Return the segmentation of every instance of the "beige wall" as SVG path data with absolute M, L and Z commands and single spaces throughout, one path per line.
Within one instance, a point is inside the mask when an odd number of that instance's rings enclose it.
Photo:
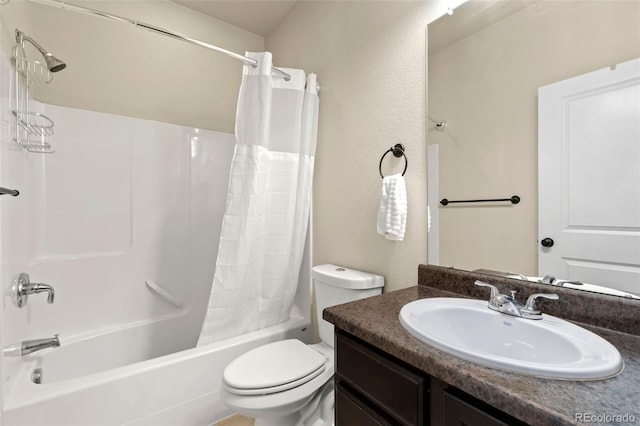
M 32 9 L 32 3 L 24 1 L 12 1 L 0 7 L 0 44 L 4 53 L 9 58 L 12 54 L 12 49 L 15 44 L 15 29 L 18 28 L 27 33 L 32 32 L 32 21 L 31 17 Z
M 450 125 L 444 133 L 428 129 L 428 143 L 440 145 L 440 197 L 452 199 L 509 197 L 516 193 L 523 201 L 517 206 L 479 206 L 473 205 L 440 207 L 440 265 L 467 269 L 486 268 L 537 275 L 537 91 L 538 87 L 621 62 L 640 56 L 640 3 L 635 1 L 575 1 L 563 2 L 543 0 L 482 30 L 429 55 L 429 115 L 435 118 L 447 120 Z
M 39 5 L 30 5 L 32 28 L 30 35 L 53 53 L 68 63 L 68 68 L 56 74 L 51 89 L 38 94 L 37 99 L 49 103 L 228 132 L 233 132 L 238 91 L 241 79 L 242 62 L 218 53 L 142 30 L 131 25 Z M 151 24 L 238 52 L 264 50 L 264 41 L 262 37 L 188 9 L 169 1 L 158 0 L 136 1 L 77 1 L 72 3 Z M 3 19 L 3 35 L 16 26 L 15 22 Z M 23 7 L 24 0 L 12 0 L 10 4 L 2 7 L 7 9 Z M 30 50 L 33 59 L 39 58 L 36 50 Z
M 332 262 L 381 274 L 387 278 L 387 291 L 415 284 L 417 265 L 427 260 L 426 226 L 425 71 L 425 28 L 442 8 L 432 2 L 396 1 L 303 1 L 296 5 L 267 41 L 267 49 L 273 51 L 276 65 L 301 68 L 319 74 L 322 91 L 314 196 L 314 264 Z M 240 81 L 241 63 L 236 60 L 123 24 L 39 5 L 32 5 L 33 37 L 69 64 L 66 69 L 56 75 L 52 90 L 38 95 L 41 100 L 55 104 L 225 131 L 233 131 L 236 100 Z M 264 49 L 264 40 L 260 37 L 166 1 L 75 1 L 80 5 L 153 24 L 240 52 Z M 396 142 L 406 145 L 409 167 L 406 175 L 409 199 L 407 233 L 404 242 L 391 242 L 376 234 L 376 219 L 381 183 L 377 165 L 382 154 Z M 387 155 L 384 172 L 401 171 L 403 161 Z M 22 0 L 13 0 L 8 7 L 16 7 Z M 14 27 L 9 21 L 3 28 Z
M 357 1 L 323 2 L 304 1 L 296 4 L 276 30 L 266 38 L 266 48 L 273 52 L 276 64 L 302 68 L 318 74 L 321 87 L 319 129 L 314 182 L 313 228 L 314 235 L 313 264 L 333 263 L 380 274 L 386 278 L 386 292 L 416 284 L 418 264 L 427 261 L 425 103 L 425 28 L 435 14 L 433 2 L 388 1 L 363 2 Z M 391 242 L 376 233 L 376 220 L 381 187 L 378 165 L 381 155 L 395 143 L 404 143 L 409 163 L 406 175 L 409 205 L 406 236 L 403 242 Z M 385 173 L 402 170 L 404 162 L 389 155 L 385 159 Z

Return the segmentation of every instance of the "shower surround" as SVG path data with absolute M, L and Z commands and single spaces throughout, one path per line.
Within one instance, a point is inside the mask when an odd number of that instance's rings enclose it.
M 291 321 L 280 326 L 229 341 L 194 349 L 201 327 L 212 282 L 227 191 L 229 169 L 234 147 L 234 135 L 133 118 L 36 103 L 37 110 L 55 121 L 54 154 L 35 154 L 13 148 L 9 142 L 2 145 L 2 181 L 20 190 L 20 196 L 2 201 L 2 279 L 5 289 L 3 320 L 4 368 L 4 418 L 18 424 L 52 424 L 53 418 L 63 425 L 94 418 L 105 424 L 145 423 L 156 424 L 163 418 L 182 424 L 197 424 L 205 418 L 216 421 L 230 413 L 217 399 L 221 371 L 231 359 L 256 345 L 291 337 L 309 339 L 309 281 L 302 278 Z M 11 302 L 11 284 L 20 272 L 29 272 L 32 281 L 52 284 L 56 293 L 55 303 L 47 305 L 45 294 L 30 295 L 27 305 L 21 309 Z M 16 345 L 25 340 L 48 337 L 59 332 L 62 348 L 45 350 L 20 358 Z M 42 385 L 30 382 L 33 369 L 42 368 Z M 307 259 L 301 277 L 309 272 Z M 64 376 L 73 364 L 73 376 Z M 68 410 L 72 406 L 88 408 L 84 410 Z M 180 396 L 170 390 L 181 389 Z
M 180 317 L 185 329 L 171 340 L 176 350 L 194 346 L 206 307 L 200 301 L 208 295 L 216 256 L 230 161 L 233 151 L 233 135 L 126 117 L 35 103 L 39 111 L 54 120 L 53 154 L 36 154 L 3 146 L 2 180 L 19 189 L 21 195 L 3 203 L 2 232 L 3 281 L 6 287 L 21 272 L 29 273 L 31 280 L 52 285 L 56 293 L 55 303 L 49 305 L 41 294 L 31 295 L 25 307 L 19 308 L 5 298 L 3 341 L 5 346 L 16 342 L 59 334 L 63 345 L 67 339 L 132 324 L 170 317 Z M 172 305 L 147 284 L 152 282 L 178 301 Z

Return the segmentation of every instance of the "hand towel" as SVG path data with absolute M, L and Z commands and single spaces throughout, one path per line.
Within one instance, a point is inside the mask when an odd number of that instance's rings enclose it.
M 407 201 L 406 186 L 404 178 L 401 174 L 395 174 L 383 178 L 382 190 L 378 213 L 377 226 L 377 232 L 389 240 L 402 241 L 405 233 L 407 214 Z

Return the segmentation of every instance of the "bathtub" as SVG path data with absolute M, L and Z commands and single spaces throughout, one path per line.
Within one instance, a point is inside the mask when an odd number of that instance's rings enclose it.
M 171 348 L 159 342 L 153 343 L 141 337 L 157 335 L 155 329 L 164 325 L 160 322 L 140 325 L 68 342 L 60 335 L 62 347 L 46 350 L 23 357 L 5 401 L 2 419 L 4 425 L 92 425 L 171 425 L 176 426 L 211 425 L 233 413 L 219 399 L 222 370 L 231 360 L 250 349 L 271 342 L 293 337 L 307 342 L 310 337 L 310 323 L 294 311 L 289 321 L 241 336 L 203 346 L 166 354 Z M 42 370 L 42 384 L 32 382 L 33 371 L 38 368 Z

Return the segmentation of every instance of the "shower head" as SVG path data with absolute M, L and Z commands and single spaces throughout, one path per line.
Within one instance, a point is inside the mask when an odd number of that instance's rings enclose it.
M 66 67 L 65 63 L 46 50 L 34 40 L 26 35 L 21 31 L 16 29 L 16 39 L 19 45 L 24 41 L 27 41 L 33 45 L 43 56 L 45 60 L 47 67 L 50 72 L 57 72 L 62 70 Z
M 50 72 L 57 72 L 62 70 L 66 67 L 66 63 L 49 53 L 48 53 L 44 55 L 47 66 Z

